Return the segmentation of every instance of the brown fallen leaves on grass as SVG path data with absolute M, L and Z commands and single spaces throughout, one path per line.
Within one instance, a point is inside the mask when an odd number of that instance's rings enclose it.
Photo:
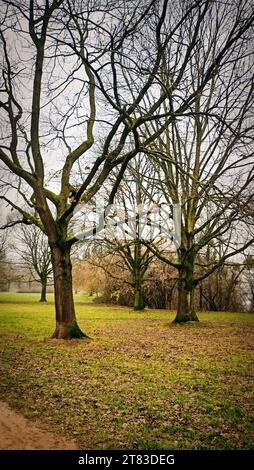
M 93 341 L 46 341 L 26 339 L 22 334 L 22 326 L 17 337 L 10 332 L 3 336 L 1 349 L 3 357 L 2 383 L 2 394 L 8 402 L 21 410 L 26 416 L 40 418 L 48 425 L 75 439 L 81 449 L 253 449 L 253 355 L 252 351 L 254 324 L 228 322 L 225 313 L 225 321 L 204 321 L 198 324 L 174 326 L 165 320 L 165 313 L 140 317 L 136 315 L 122 318 L 116 309 L 108 309 L 104 314 L 99 310 L 94 321 Z M 81 327 L 88 323 L 81 317 L 79 321 Z M 92 326 L 94 319 L 88 318 Z M 37 317 L 33 326 L 36 330 Z

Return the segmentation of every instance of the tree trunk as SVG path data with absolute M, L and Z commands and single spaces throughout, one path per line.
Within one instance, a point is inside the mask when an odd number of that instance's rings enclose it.
M 199 321 L 193 307 L 194 290 L 193 275 L 193 264 L 191 261 L 179 269 L 178 288 L 178 303 L 177 314 L 174 321 L 176 323 L 184 323 L 190 321 Z
M 134 310 L 136 311 L 140 311 L 144 310 L 144 296 L 142 282 L 142 280 L 139 275 L 135 282 L 135 286 L 134 305 Z
M 40 302 L 45 302 L 47 301 L 46 298 L 47 283 L 47 279 L 41 279 L 41 295 Z
M 203 288 L 201 283 L 199 286 L 199 306 L 200 310 L 203 310 Z
M 70 248 L 68 247 L 60 248 L 55 246 L 51 248 L 54 282 L 55 305 L 56 315 L 56 328 L 52 338 L 66 339 L 87 337 L 80 329 L 76 321 L 72 285 L 72 268 L 70 256 Z

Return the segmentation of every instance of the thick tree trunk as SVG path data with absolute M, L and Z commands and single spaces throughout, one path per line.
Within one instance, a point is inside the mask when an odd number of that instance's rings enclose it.
M 144 270 L 142 273 L 142 267 L 141 269 L 142 261 L 142 255 L 141 250 L 142 246 L 138 238 L 135 242 L 134 251 L 134 268 L 133 272 L 134 290 L 134 307 L 133 307 L 135 311 L 140 311 L 144 310 L 144 301 L 143 284 L 143 280 Z M 138 227 L 138 223 L 139 215 L 137 215 L 137 225 Z
M 138 278 L 135 283 L 135 288 L 134 303 L 134 307 L 133 307 L 135 311 L 140 311 L 144 310 L 144 296 L 142 283 L 142 279 Z
M 179 270 L 178 289 L 178 303 L 177 314 L 174 321 L 176 323 L 184 323 L 190 321 L 199 321 L 193 307 L 194 288 L 193 277 L 193 265 L 190 261 L 185 267 L 183 267 Z
M 72 339 L 70 338 L 82 338 L 87 336 L 80 330 L 76 320 L 72 286 L 72 267 L 70 257 L 70 251 L 69 247 L 60 248 L 58 247 L 51 248 L 54 279 L 55 306 L 56 312 L 56 328 L 52 338 Z
M 41 279 L 41 295 L 40 302 L 45 302 L 47 301 L 46 297 L 47 285 L 47 279 Z
M 203 310 L 203 288 L 201 283 L 199 286 L 199 306 L 200 310 Z

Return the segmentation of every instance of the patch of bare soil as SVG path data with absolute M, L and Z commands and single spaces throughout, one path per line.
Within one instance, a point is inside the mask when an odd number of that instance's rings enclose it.
M 53 433 L 40 428 L 40 423 L 36 422 L 32 422 L 20 414 L 12 410 L 7 404 L 0 400 L 0 450 L 74 450 L 78 448 L 74 441 L 68 440 L 62 436 Z

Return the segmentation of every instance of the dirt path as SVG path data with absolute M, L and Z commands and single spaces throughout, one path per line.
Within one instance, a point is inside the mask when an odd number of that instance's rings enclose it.
M 73 441 L 67 440 L 62 436 L 56 435 L 53 433 L 40 429 L 40 423 L 34 423 L 25 418 L 20 414 L 14 411 L 4 402 L 0 401 L 0 450 L 68 450 L 72 449 L 73 450 L 77 449 L 76 445 Z

